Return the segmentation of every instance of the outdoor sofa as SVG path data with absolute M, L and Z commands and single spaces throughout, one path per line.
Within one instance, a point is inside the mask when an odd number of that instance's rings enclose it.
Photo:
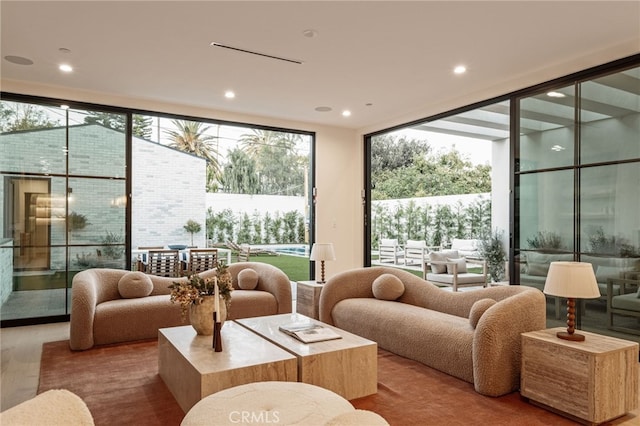
M 327 280 L 320 297 L 320 320 L 377 342 L 380 348 L 419 362 L 473 384 L 478 393 L 490 396 L 499 396 L 518 390 L 520 377 L 521 345 L 521 333 L 546 328 L 545 296 L 537 289 L 521 286 L 499 286 L 463 292 L 446 291 L 406 271 L 388 267 L 356 268 L 339 274 Z
M 70 347 L 74 350 L 85 350 L 98 345 L 157 338 L 158 329 L 162 328 L 185 325 L 179 303 L 171 303 L 169 284 L 186 278 L 160 277 L 116 269 L 90 269 L 79 272 L 73 279 L 72 292 L 70 330 Z M 268 264 L 253 262 L 243 262 L 229 265 L 228 270 L 232 276 L 234 289 L 227 318 L 232 319 L 288 313 L 292 311 L 291 283 L 287 275 L 278 268 Z M 257 281 L 254 289 L 242 289 L 237 276 L 244 269 L 251 269 L 257 273 Z M 127 276 L 137 283 L 148 277 L 153 286 L 141 294 L 139 290 L 145 284 L 136 284 L 133 291 L 119 284 Z M 204 277 L 215 276 L 215 269 L 200 273 Z M 136 274 L 143 274 L 143 279 L 138 280 Z

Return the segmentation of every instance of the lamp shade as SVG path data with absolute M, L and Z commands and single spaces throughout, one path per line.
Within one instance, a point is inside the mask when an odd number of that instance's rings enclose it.
M 314 243 L 310 255 L 310 260 L 315 261 L 331 261 L 335 260 L 335 255 L 332 243 Z
M 591 263 L 581 262 L 557 261 L 551 263 L 547 276 L 543 292 L 549 295 L 568 298 L 576 298 L 587 299 L 600 297 L 600 293 Z

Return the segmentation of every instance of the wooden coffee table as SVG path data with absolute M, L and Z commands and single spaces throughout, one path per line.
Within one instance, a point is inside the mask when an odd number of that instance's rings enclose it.
M 332 391 L 349 400 L 377 393 L 377 343 L 305 316 L 294 313 L 234 320 L 238 323 L 296 356 L 298 360 L 298 381 L 319 386 Z M 316 323 L 331 328 L 343 338 L 328 341 L 306 344 L 278 330 L 280 325 L 305 321 Z
M 221 330 L 223 352 L 215 352 L 212 347 L 212 336 L 198 336 L 192 326 L 165 328 L 159 330 L 158 338 L 159 356 L 158 360 L 159 374 L 185 413 L 204 397 L 224 389 L 253 382 L 266 381 L 297 381 L 297 364 L 295 356 L 245 328 L 231 321 L 226 321 Z

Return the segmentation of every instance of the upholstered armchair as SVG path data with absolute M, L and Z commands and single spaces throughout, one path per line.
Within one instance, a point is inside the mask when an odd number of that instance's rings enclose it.
M 291 282 L 288 276 L 280 269 L 267 263 L 253 262 L 239 262 L 228 265 L 228 270 L 232 276 L 232 284 L 234 288 L 232 295 L 230 312 L 228 314 L 228 319 L 235 319 L 268 315 L 292 313 L 292 301 Z

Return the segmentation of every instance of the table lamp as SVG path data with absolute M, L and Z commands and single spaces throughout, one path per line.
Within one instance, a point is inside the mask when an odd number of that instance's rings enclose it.
M 567 323 L 568 327 L 566 332 L 558 332 L 557 337 L 562 339 L 574 341 L 585 341 L 585 336 L 574 332 L 575 320 L 575 298 L 596 298 L 600 297 L 600 293 L 591 263 L 582 262 L 556 261 L 551 263 L 547 276 L 543 292 L 549 295 L 567 298 Z
M 320 261 L 321 265 L 321 280 L 316 282 L 320 283 L 325 283 L 325 268 L 324 261 L 331 261 L 335 260 L 335 255 L 332 243 L 314 243 L 310 255 L 310 260 L 315 261 Z

